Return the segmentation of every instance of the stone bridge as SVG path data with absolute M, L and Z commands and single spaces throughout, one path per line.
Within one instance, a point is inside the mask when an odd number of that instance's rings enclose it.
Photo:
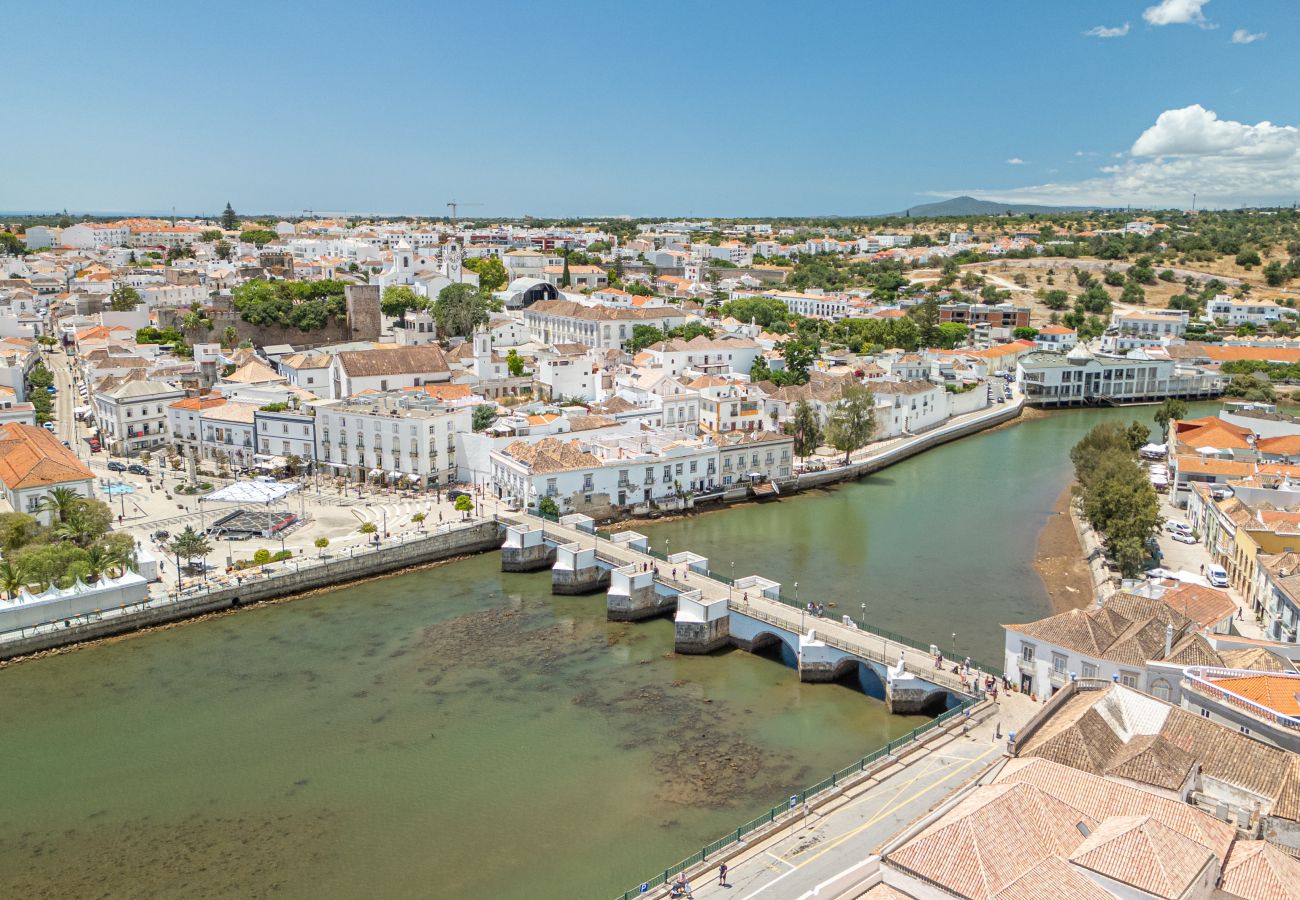
M 553 593 L 570 595 L 606 592 L 608 619 L 615 621 L 635 621 L 674 613 L 675 647 L 678 653 L 705 654 L 734 645 L 750 652 L 777 645 L 785 662 L 797 669 L 801 681 L 824 682 L 855 678 L 866 693 L 884 700 L 892 713 L 938 713 L 974 693 L 957 674 L 933 666 L 929 652 L 859 627 L 849 616 L 835 619 L 815 616 L 782 600 L 779 583 L 753 574 L 730 583 L 711 574 L 707 558 L 686 550 L 664 558 L 651 553 L 648 538 L 631 530 L 606 536 L 598 534 L 590 517 L 574 513 L 554 522 L 529 517 L 501 518 L 506 528 L 502 554 L 502 571 L 522 572 L 551 569 Z

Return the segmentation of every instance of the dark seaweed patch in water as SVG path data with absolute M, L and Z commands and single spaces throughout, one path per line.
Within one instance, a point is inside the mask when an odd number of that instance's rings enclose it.
M 289 892 L 299 893 L 316 884 L 321 869 L 334 861 L 327 849 L 344 838 L 331 811 L 318 809 L 296 815 L 202 818 L 197 812 L 182 821 L 155 823 L 147 816 L 121 822 L 97 822 L 82 828 L 53 832 L 28 832 L 11 839 L 0 840 L 0 897 L 174 897 L 265 898 Z

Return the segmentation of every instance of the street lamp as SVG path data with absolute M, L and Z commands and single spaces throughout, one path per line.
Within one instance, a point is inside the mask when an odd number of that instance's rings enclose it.
M 735 578 L 734 574 L 735 570 L 735 563 L 733 560 L 730 564 L 731 578 L 729 589 L 729 601 L 734 598 L 734 584 Z
M 866 603 L 864 602 L 860 604 L 861 606 L 862 614 L 861 619 L 862 623 L 862 627 L 864 630 L 867 628 L 866 617 Z
M 957 656 L 957 652 L 956 637 L 957 637 L 956 633 L 952 633 L 953 658 L 955 661 Z
M 797 608 L 799 609 L 801 617 L 800 628 L 801 634 L 804 630 L 805 626 L 805 617 L 804 615 L 805 611 L 803 607 L 799 605 L 798 596 L 798 583 L 797 581 L 793 583 L 794 592 L 794 596 Z

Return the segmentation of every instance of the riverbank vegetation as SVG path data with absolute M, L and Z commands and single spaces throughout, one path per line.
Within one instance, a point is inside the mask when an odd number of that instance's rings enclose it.
M 1070 454 L 1074 467 L 1084 519 L 1104 537 L 1107 553 L 1115 561 L 1124 577 L 1134 577 L 1139 574 L 1148 555 L 1148 543 L 1162 524 L 1157 494 L 1138 461 L 1136 452 L 1149 438 L 1149 427 L 1136 421 L 1127 427 L 1120 423 L 1105 423 L 1097 425 L 1074 446 Z

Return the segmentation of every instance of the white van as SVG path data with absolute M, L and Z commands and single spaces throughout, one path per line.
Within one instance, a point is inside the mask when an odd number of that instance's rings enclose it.
M 1211 585 L 1217 588 L 1224 588 L 1229 587 L 1228 574 L 1225 568 L 1219 565 L 1212 565 L 1207 568 L 1207 575 Z

